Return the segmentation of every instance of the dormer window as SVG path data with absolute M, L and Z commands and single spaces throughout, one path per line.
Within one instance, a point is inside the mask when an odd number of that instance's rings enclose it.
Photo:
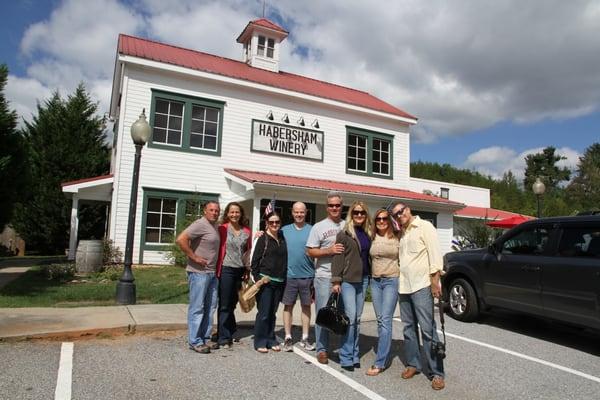
M 264 36 L 259 35 L 258 38 L 258 55 L 261 56 L 265 56 L 269 58 L 274 58 L 274 56 L 275 40 L 271 38 L 267 38 Z M 266 53 L 265 55 L 265 51 L 266 49 Z

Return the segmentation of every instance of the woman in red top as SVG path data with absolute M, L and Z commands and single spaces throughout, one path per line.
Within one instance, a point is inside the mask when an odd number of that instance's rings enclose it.
M 220 243 L 219 256 L 217 264 L 217 276 L 219 280 L 218 331 L 218 345 L 224 348 L 230 348 L 233 342 L 233 336 L 237 329 L 234 311 L 238 301 L 238 294 L 242 281 L 248 280 L 249 272 L 249 256 L 251 245 L 251 233 L 243 207 L 238 202 L 230 202 L 225 208 L 222 222 L 219 227 Z

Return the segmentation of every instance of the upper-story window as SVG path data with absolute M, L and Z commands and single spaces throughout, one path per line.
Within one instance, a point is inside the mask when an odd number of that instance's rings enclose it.
M 260 56 L 265 56 L 269 58 L 274 58 L 274 56 L 275 40 L 271 38 L 267 38 L 264 36 L 258 36 L 258 49 L 257 54 Z
M 347 127 L 347 173 L 375 176 L 390 179 L 392 178 L 392 160 L 393 156 L 392 151 L 393 137 L 388 135 L 356 128 Z
M 159 91 L 153 91 L 152 100 L 150 123 L 153 128 L 152 136 L 149 146 L 176 150 L 198 152 L 218 155 L 220 151 L 223 107 L 224 103 L 216 101 L 180 95 Z
M 440 197 L 445 199 L 449 199 L 449 190 L 451 189 L 442 187 L 440 189 Z

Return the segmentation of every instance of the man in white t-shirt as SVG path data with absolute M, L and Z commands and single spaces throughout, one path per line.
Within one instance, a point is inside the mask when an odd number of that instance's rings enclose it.
M 315 308 L 317 312 L 327 304 L 331 291 L 331 266 L 333 255 L 343 253 L 344 249 L 343 245 L 335 243 L 337 234 L 344 228 L 345 222 L 341 218 L 343 203 L 341 195 L 337 192 L 329 192 L 327 196 L 327 218 L 315 224 L 312 228 L 306 244 L 308 256 L 316 259 L 314 284 L 315 292 Z M 324 364 L 328 363 L 329 332 L 316 324 L 315 329 L 317 358 L 320 363 Z

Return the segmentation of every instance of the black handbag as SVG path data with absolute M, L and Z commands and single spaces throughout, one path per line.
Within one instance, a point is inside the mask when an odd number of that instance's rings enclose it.
M 339 294 L 332 293 L 328 301 L 327 305 L 319 310 L 316 319 L 316 323 L 320 326 L 336 334 L 343 335 L 347 332 L 349 324 L 349 319 L 345 314 L 338 306 Z

